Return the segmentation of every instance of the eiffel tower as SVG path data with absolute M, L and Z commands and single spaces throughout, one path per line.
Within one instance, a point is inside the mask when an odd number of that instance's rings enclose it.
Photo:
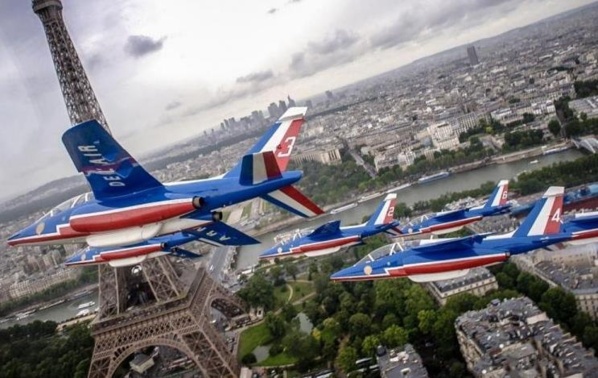
M 211 323 L 211 309 L 215 308 L 230 319 L 237 316 L 244 314 L 244 304 L 238 297 L 234 296 L 211 278 L 204 268 L 190 272 L 195 275 L 190 285 L 186 289 L 180 286 L 183 281 L 166 257 L 145 260 L 140 266 L 142 274 L 156 299 L 155 303 L 137 309 L 126 311 L 125 294 L 131 290 L 131 284 L 135 285 L 131 270 L 111 268 L 105 264 L 100 267 L 100 312 L 92 324 L 92 334 L 95 340 L 95 346 L 89 373 L 90 378 L 110 377 L 124 360 L 136 351 L 151 346 L 165 346 L 177 349 L 191 359 L 199 369 L 203 377 L 235 377 L 239 375 L 240 368 L 235 356 L 230 353 L 222 336 Z
M 145 260 L 140 266 L 136 275 L 130 268 L 113 268 L 107 265 L 99 265 L 99 314 L 92 323 L 92 334 L 95 340 L 95 345 L 88 377 L 96 378 L 112 376 L 121 363 L 137 350 L 150 346 L 165 346 L 174 348 L 185 354 L 198 367 L 203 377 L 231 377 L 239 375 L 240 367 L 234 356 L 229 351 L 222 336 L 211 323 L 211 308 L 215 308 L 229 318 L 244 314 L 244 303 L 212 279 L 202 267 L 197 271 L 177 273 L 167 256 Z M 65 25 L 61 12 L 63 7 L 61 0 L 32 0 L 32 8 L 42 22 L 71 123 L 77 124 L 90 119 L 96 119 L 110 132 L 107 123 Z M 145 286 L 149 303 L 135 309 L 127 308 L 127 297 L 139 285 Z M 185 275 L 195 275 L 186 280 Z

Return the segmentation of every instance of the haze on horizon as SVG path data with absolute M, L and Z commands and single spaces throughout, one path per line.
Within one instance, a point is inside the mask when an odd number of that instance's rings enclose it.
M 356 0 L 268 0 L 259 4 L 237 0 L 225 0 L 209 4 L 185 0 L 154 2 L 136 0 L 83 2 L 63 0 L 65 22 L 113 133 L 133 155 L 138 156 L 200 134 L 204 130 L 215 126 L 224 118 L 243 116 L 289 95 L 296 99 L 308 97 L 394 69 L 429 55 L 521 27 L 592 2 L 588 0 L 559 1 L 555 0 L 458 0 L 450 2 L 438 0 L 396 2 L 391 0 L 364 2 Z M 77 174 L 60 140 L 62 134 L 70 125 L 41 23 L 26 0 L 7 0 L 0 4 L 0 152 L 0 202 L 24 193 L 55 179 Z

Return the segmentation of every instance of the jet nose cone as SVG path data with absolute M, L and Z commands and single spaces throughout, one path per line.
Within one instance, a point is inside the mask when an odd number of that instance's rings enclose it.
M 371 272 L 371 266 L 367 265 L 368 266 L 359 265 L 357 266 L 352 266 L 341 270 L 331 275 L 331 280 L 347 280 L 363 278 L 367 276 L 367 271 Z
M 22 232 L 20 231 L 10 236 L 7 240 L 7 244 L 11 246 L 13 246 L 19 244 L 18 242 L 22 237 Z
M 262 253 L 259 257 L 259 259 L 267 259 L 274 258 L 280 256 L 282 256 L 282 249 L 278 247 L 274 247 L 274 248 L 269 249 Z

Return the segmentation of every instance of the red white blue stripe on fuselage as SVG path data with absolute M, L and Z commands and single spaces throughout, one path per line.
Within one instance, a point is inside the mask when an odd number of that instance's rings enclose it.
M 83 233 L 73 230 L 68 223 L 56 225 L 54 228 L 55 232 L 44 232 L 47 228 L 52 226 L 41 225 L 41 227 L 39 222 L 36 226 L 40 231 L 39 234 L 35 234 L 28 236 L 20 236 L 12 240 L 9 239 L 7 243 L 12 246 L 41 245 L 51 245 L 67 243 L 83 243 L 89 234 L 90 233 Z
M 70 218 L 69 223 L 74 231 L 93 233 L 103 232 L 145 224 L 159 222 L 169 219 L 182 216 L 190 213 L 197 209 L 192 205 L 193 197 L 181 199 L 160 201 L 119 208 L 111 208 L 101 211 L 95 211 L 82 214 L 74 213 Z M 100 207 L 97 204 L 92 208 Z
M 354 274 L 340 275 L 338 273 L 331 276 L 331 280 L 346 281 L 360 281 L 389 278 L 397 278 L 421 275 L 425 275 L 469 269 L 477 267 L 492 265 L 506 261 L 510 255 L 506 252 L 499 252 L 492 254 L 468 256 L 456 258 L 407 264 L 394 267 L 374 267 L 375 261 L 371 264 L 370 263 L 355 265 L 353 270 Z M 359 267 L 361 271 L 361 275 L 356 271 Z
M 444 234 L 458 230 L 467 225 L 473 223 L 482 219 L 482 216 L 468 217 L 470 218 L 456 220 L 454 221 L 444 222 L 422 227 L 418 229 L 411 229 L 408 227 L 403 228 L 403 232 L 404 236 L 421 234 L 428 233 L 432 233 L 438 235 Z
M 344 248 L 359 244 L 361 241 L 361 237 L 354 235 L 330 240 L 318 241 L 309 243 L 301 244 L 295 247 L 291 246 L 283 246 L 273 247 L 270 251 L 270 253 L 265 253 L 259 256 L 260 259 L 277 258 L 290 257 L 304 255 L 311 257 L 322 256 L 336 252 L 342 248 Z
M 311 257 L 316 256 L 323 255 L 317 253 L 319 252 L 330 251 L 327 253 L 332 253 L 338 251 L 340 248 L 352 246 L 360 243 L 361 239 L 359 236 L 349 236 L 347 237 L 325 241 L 309 243 L 301 245 L 297 247 L 291 248 L 291 254 L 304 254 Z

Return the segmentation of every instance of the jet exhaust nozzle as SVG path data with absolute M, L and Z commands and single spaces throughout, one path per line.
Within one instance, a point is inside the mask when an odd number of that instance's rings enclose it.
M 223 213 L 220 211 L 215 211 L 213 212 L 212 213 L 212 219 L 214 222 L 218 222 L 222 221 L 223 217 Z
M 193 197 L 192 202 L 193 206 L 197 209 L 198 209 L 202 208 L 205 203 L 205 201 L 203 197 L 197 196 L 195 197 Z

